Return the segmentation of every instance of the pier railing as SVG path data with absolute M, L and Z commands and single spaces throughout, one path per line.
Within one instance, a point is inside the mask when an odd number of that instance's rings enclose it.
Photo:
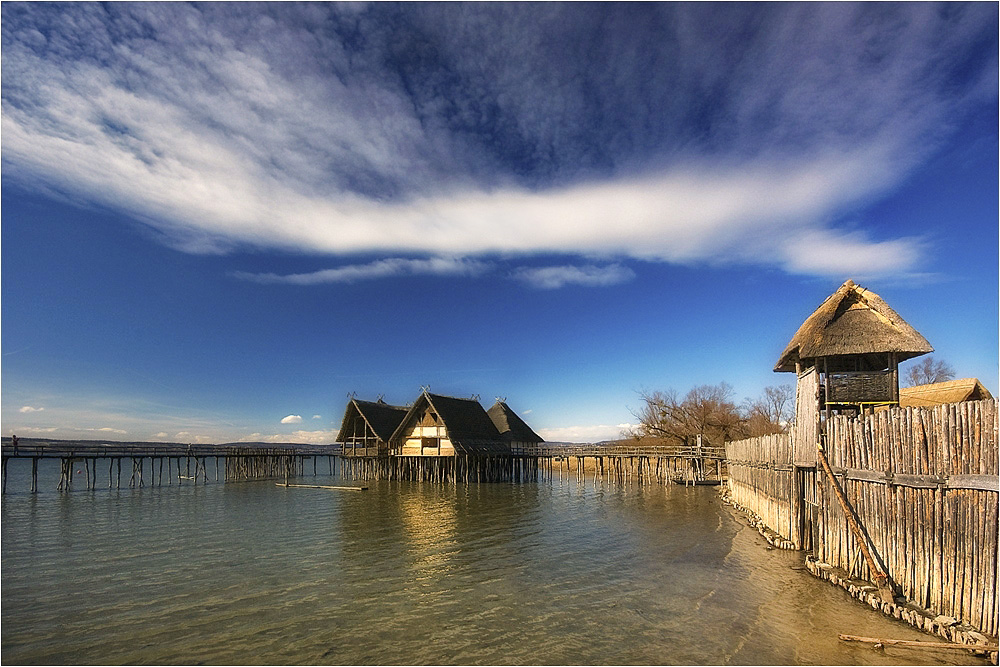
M 126 463 L 126 485 L 133 488 L 178 483 L 187 480 L 191 483 L 207 483 L 209 476 L 207 461 L 214 458 L 216 480 L 235 481 L 299 476 L 304 473 L 305 461 L 311 459 L 316 473 L 316 459 L 325 456 L 330 458 L 330 471 L 334 471 L 332 458 L 342 453 L 339 447 L 307 445 L 290 443 L 230 443 L 218 445 L 152 442 L 112 442 L 84 440 L 19 439 L 16 449 L 12 438 L 4 438 L 2 450 L 2 492 L 6 493 L 8 464 L 10 460 L 26 460 L 31 462 L 30 478 L 31 492 L 38 492 L 38 461 L 55 459 L 60 462 L 58 491 L 70 490 L 82 472 L 86 475 L 78 480 L 90 490 L 98 486 L 98 464 L 107 466 L 108 488 L 122 488 L 122 462 Z
M 301 455 L 339 455 L 343 449 L 338 445 L 313 445 L 293 443 L 244 443 L 200 444 L 157 442 L 130 442 L 87 440 L 63 440 L 28 438 L 20 438 L 16 454 L 11 437 L 2 439 L 2 451 L 4 456 L 51 458 L 78 457 L 87 458 L 183 456 L 204 457 L 224 456 L 236 452 L 252 452 L 279 451 Z
M 555 444 L 543 443 L 532 446 L 520 446 L 512 448 L 512 452 L 518 455 L 545 457 L 600 457 L 690 458 L 722 460 L 726 458 L 725 447 L 682 445 L 675 445 L 659 443 L 616 443 L 575 444 Z

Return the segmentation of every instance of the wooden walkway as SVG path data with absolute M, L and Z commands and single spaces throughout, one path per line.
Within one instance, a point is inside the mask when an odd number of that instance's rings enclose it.
M 74 469 L 82 462 L 86 488 L 97 488 L 98 463 L 108 465 L 108 488 L 122 488 L 122 461 L 126 461 L 127 487 L 139 487 L 201 481 L 206 484 L 209 477 L 208 460 L 214 461 L 215 480 L 235 481 L 281 477 L 289 478 L 304 474 L 306 460 L 312 460 L 315 474 L 318 458 L 328 456 L 331 475 L 333 471 L 334 458 L 342 452 L 339 447 L 294 444 L 232 443 L 216 445 L 152 442 L 125 442 L 81 440 L 55 440 L 20 438 L 16 453 L 9 437 L 2 440 L 2 492 L 6 494 L 8 461 L 22 459 L 31 461 L 30 491 L 38 491 L 38 462 L 45 459 L 56 459 L 60 461 L 58 490 L 70 490 L 74 483 Z

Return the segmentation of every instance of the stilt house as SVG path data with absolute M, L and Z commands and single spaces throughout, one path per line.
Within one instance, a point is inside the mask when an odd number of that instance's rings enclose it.
M 805 320 L 793 337 L 774 368 L 774 372 L 793 372 L 797 373 L 796 422 L 793 433 L 794 462 L 808 465 L 816 462 L 816 445 L 819 441 L 821 420 L 834 412 L 858 412 L 900 402 L 898 365 L 901 361 L 932 352 L 932 346 L 876 294 L 848 280 Z
M 387 456 L 389 452 L 389 442 L 392 435 L 408 412 L 408 407 L 390 405 L 381 400 L 376 402 L 364 401 L 352 398 L 347 406 L 340 430 L 336 440 L 344 445 L 344 456 Z
M 532 447 L 544 442 L 503 400 L 498 399 L 494 405 L 489 409 L 487 413 L 501 435 L 508 443 L 514 453 L 520 452 L 527 448 Z
M 433 394 L 425 391 L 413 404 L 393 434 L 390 440 L 390 452 L 395 455 L 406 456 L 453 456 L 457 454 L 476 455 L 500 454 L 508 456 L 511 452 L 509 443 L 501 434 L 490 417 L 477 400 L 450 397 Z

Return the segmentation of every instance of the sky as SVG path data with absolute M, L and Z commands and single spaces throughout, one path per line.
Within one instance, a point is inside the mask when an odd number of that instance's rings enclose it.
M 771 370 L 800 323 L 847 278 L 875 292 L 925 337 L 959 377 L 975 377 L 998 393 L 998 7 L 996 3 L 584 3 L 272 3 L 2 3 L 2 64 L 0 274 L 0 430 L 4 436 L 195 442 L 264 441 L 333 442 L 349 396 L 406 405 L 422 391 L 480 399 L 486 408 L 501 396 L 546 440 L 586 442 L 616 437 L 635 420 L 641 392 L 728 382 L 738 402 L 795 379 Z

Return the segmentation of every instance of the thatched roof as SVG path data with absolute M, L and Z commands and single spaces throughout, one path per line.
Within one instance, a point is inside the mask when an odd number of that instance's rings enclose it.
M 509 445 L 502 436 L 485 410 L 477 400 L 451 397 L 424 392 L 414 403 L 393 434 L 392 440 L 400 440 L 429 405 L 436 412 L 447 429 L 448 437 L 457 452 L 468 454 L 510 453 Z
M 895 352 L 899 361 L 934 351 L 926 339 L 907 323 L 876 294 L 848 280 L 805 320 L 793 337 L 774 368 L 775 372 L 794 371 L 796 362 L 825 357 Z
M 503 401 L 498 400 L 487 412 L 497 429 L 505 439 L 511 442 L 532 442 L 539 443 L 544 441 Z
M 384 442 L 388 442 L 393 433 L 406 415 L 409 408 L 401 406 L 389 405 L 382 401 L 375 402 L 352 399 L 347 406 L 337 441 L 344 442 L 347 435 L 354 430 L 349 427 L 354 418 L 364 420 L 379 439 Z
M 967 401 L 986 400 L 993 398 L 991 394 L 976 378 L 966 378 L 957 380 L 921 385 L 913 387 L 900 388 L 899 405 L 903 407 L 912 407 L 931 406 Z

